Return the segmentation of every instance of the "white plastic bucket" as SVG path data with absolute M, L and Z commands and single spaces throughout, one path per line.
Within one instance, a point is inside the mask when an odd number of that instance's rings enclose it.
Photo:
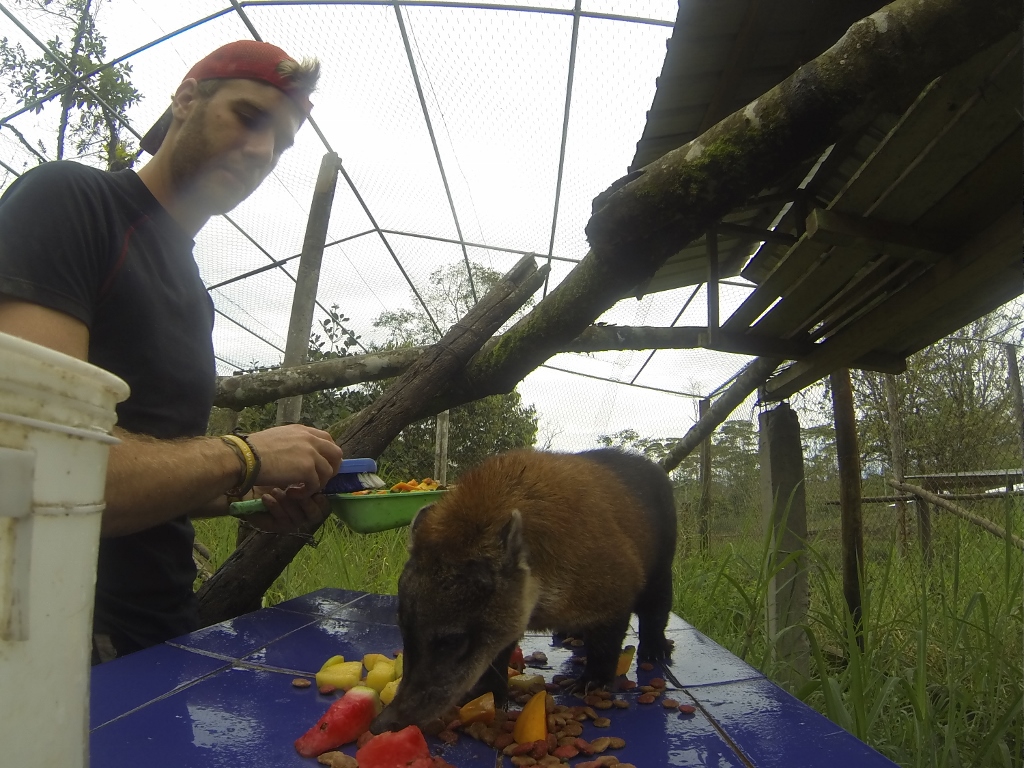
M 92 615 L 100 525 L 109 447 L 118 441 L 109 435 L 116 420 L 115 405 L 129 395 L 128 384 L 104 370 L 53 350 L 0 333 L 0 699 L 4 704 L 0 725 L 0 762 L 9 766 L 88 766 L 88 705 Z

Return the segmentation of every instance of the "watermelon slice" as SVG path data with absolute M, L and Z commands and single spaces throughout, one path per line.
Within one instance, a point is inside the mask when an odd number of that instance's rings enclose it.
M 369 728 L 370 724 L 381 710 L 380 697 L 374 689 L 363 686 L 356 686 L 347 691 L 343 697 L 334 702 L 318 722 L 294 743 L 299 754 L 305 757 L 314 757 L 354 741 Z
M 417 726 L 411 725 L 397 732 L 385 732 L 375 736 L 356 752 L 356 760 L 361 768 L 406 768 L 411 764 L 419 766 L 424 764 L 417 761 L 431 759 L 427 744 L 421 731 Z

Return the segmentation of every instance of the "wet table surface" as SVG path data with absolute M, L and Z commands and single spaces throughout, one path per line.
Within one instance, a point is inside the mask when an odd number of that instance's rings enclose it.
M 93 768 L 148 767 L 201 768 L 280 768 L 318 765 L 317 760 L 298 756 L 292 742 L 316 722 L 334 698 L 320 695 L 314 686 L 299 690 L 290 683 L 297 676 L 311 677 L 326 659 L 338 653 L 354 661 L 370 651 L 389 655 L 401 647 L 395 597 L 332 589 L 324 589 L 199 631 L 92 669 L 89 746 Z M 600 730 L 585 722 L 583 739 L 618 735 L 628 743 L 614 755 L 640 768 L 668 766 L 713 766 L 717 768 L 892 768 L 893 763 L 775 685 L 756 670 L 674 615 L 668 627 L 675 644 L 672 662 L 648 672 L 632 668 L 627 676 L 642 685 L 655 676 L 667 681 L 666 696 L 697 707 L 691 716 L 655 704 L 637 704 L 638 690 L 615 694 L 629 701 L 628 708 L 607 710 L 612 726 Z M 451 747 L 429 737 L 430 746 L 456 768 L 511 766 L 511 760 L 465 734 Z M 571 649 L 554 644 L 549 634 L 535 634 L 523 639 L 524 654 L 543 650 L 549 662 L 537 671 L 546 677 L 574 672 Z M 581 704 L 575 697 L 558 695 L 559 703 Z M 570 761 L 570 766 L 590 758 L 580 756 Z M 342 750 L 354 755 L 354 744 Z M 637 643 L 633 632 L 626 642 Z

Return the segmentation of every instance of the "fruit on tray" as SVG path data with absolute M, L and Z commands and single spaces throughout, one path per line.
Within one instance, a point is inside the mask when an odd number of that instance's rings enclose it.
M 372 669 L 369 670 L 367 674 L 365 684 L 378 692 L 382 691 L 386 684 L 393 682 L 396 678 L 394 661 L 388 659 L 384 659 L 376 662 Z
M 631 645 L 627 645 L 621 651 L 617 665 L 616 672 L 616 676 L 624 675 L 628 672 L 633 660 L 635 652 L 635 646 Z
M 335 701 L 313 727 L 295 741 L 294 745 L 299 754 L 305 757 L 314 757 L 354 741 L 369 728 L 370 724 L 382 708 L 378 692 L 365 686 L 355 686 L 346 692 L 343 697 Z
M 325 666 L 316 675 L 316 686 L 330 685 L 339 690 L 347 691 L 360 684 L 362 675 L 362 663 L 358 661 L 344 662 L 344 661 Z
M 415 761 L 424 760 L 426 765 L 430 765 L 431 758 L 428 746 L 422 733 L 418 727 L 411 725 L 397 732 L 386 732 L 376 735 L 357 751 L 356 758 L 359 768 L 396 768 L 400 766 L 406 766 L 411 763 L 415 765 Z
M 494 696 L 492 692 L 488 692 L 467 703 L 459 709 L 459 719 L 464 726 L 475 722 L 490 723 L 494 721 L 495 717 L 495 711 Z
M 515 722 L 513 737 L 518 744 L 541 741 L 547 739 L 547 721 L 546 702 L 548 694 L 545 690 L 533 695 L 524 707 Z

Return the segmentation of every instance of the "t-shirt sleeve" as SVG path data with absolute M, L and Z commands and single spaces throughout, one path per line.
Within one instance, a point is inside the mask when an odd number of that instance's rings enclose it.
M 38 304 L 71 315 L 91 327 L 97 298 L 110 269 L 112 258 L 107 215 L 104 210 L 102 188 L 89 176 L 99 172 L 68 162 L 55 162 L 42 165 L 26 173 L 12 184 L 0 198 L 0 294 Z

